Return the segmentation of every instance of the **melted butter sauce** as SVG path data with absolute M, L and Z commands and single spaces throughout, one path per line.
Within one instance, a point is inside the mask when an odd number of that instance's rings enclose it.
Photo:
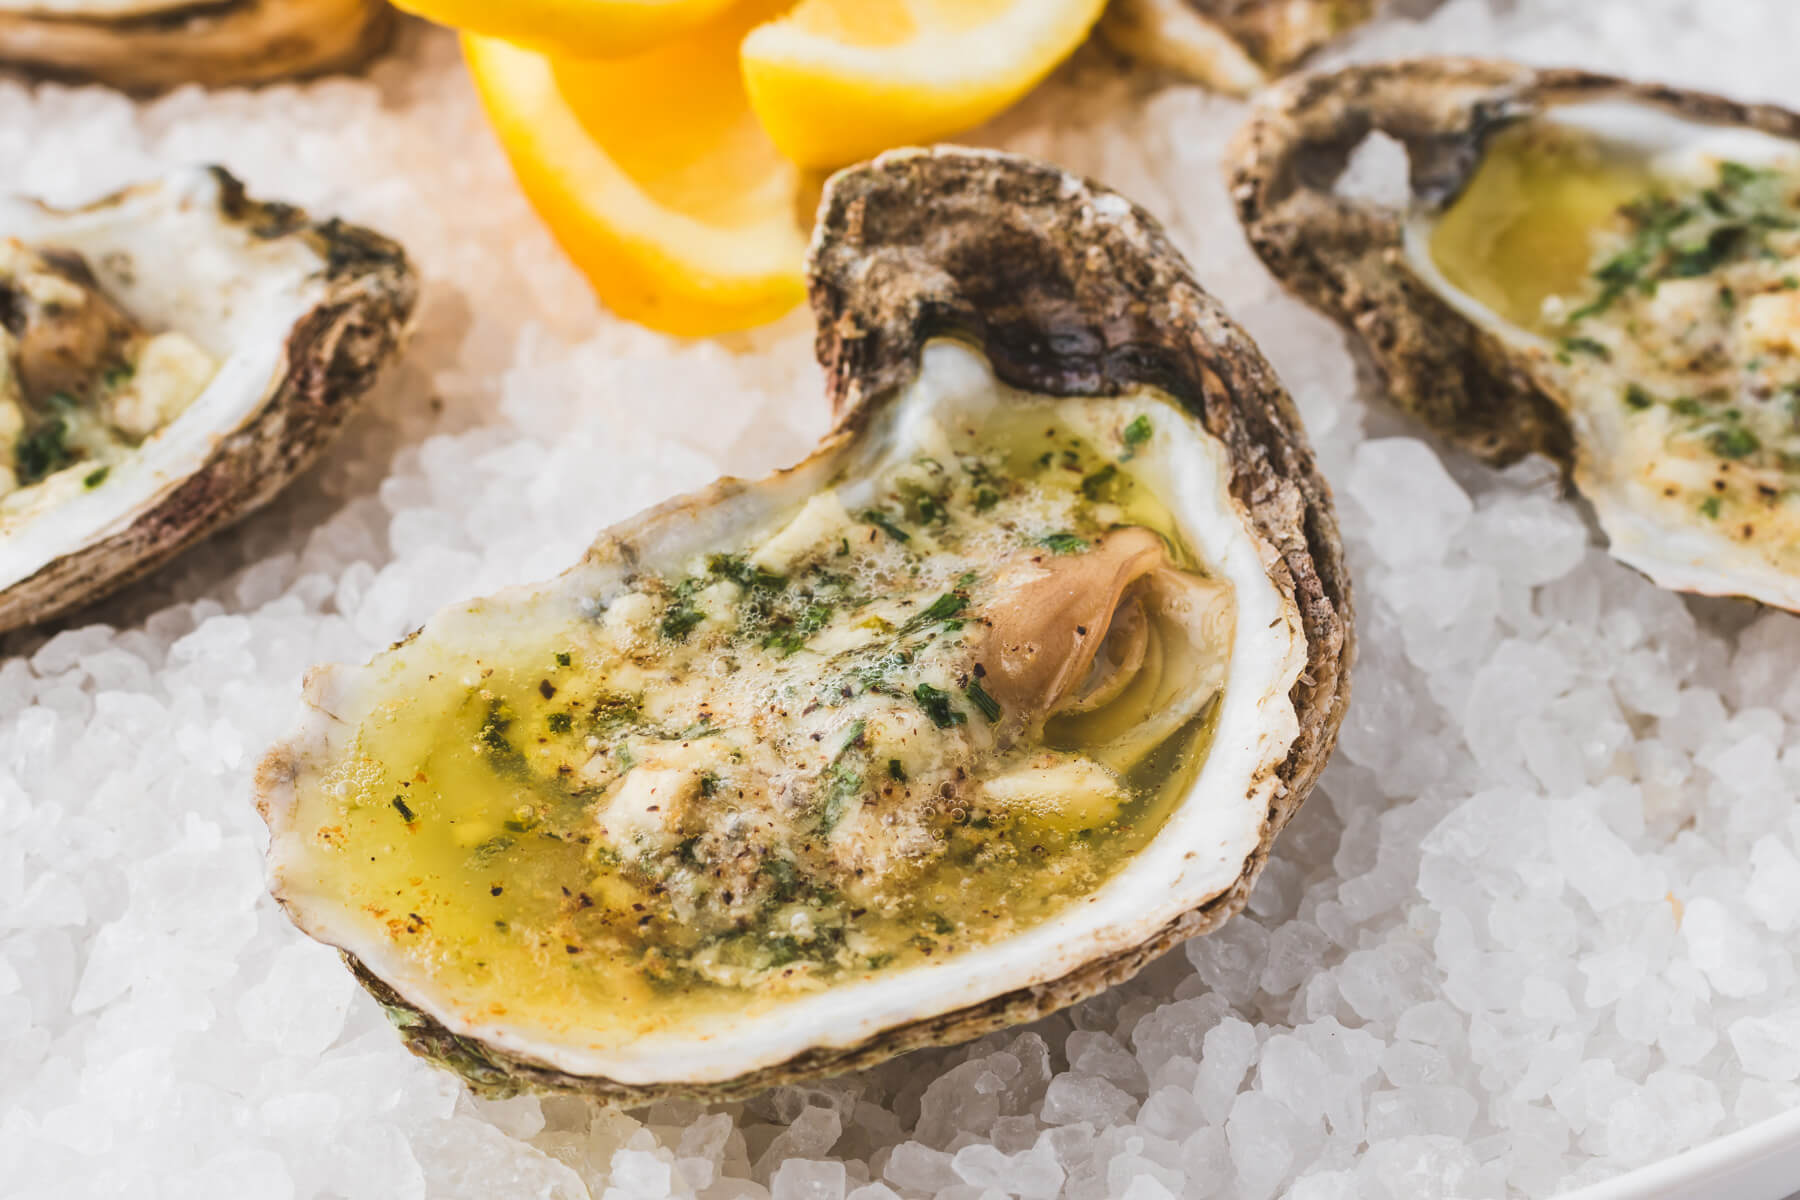
M 717 702 L 718 724 L 691 722 L 692 705 L 660 696 L 655 668 L 621 654 L 605 613 L 590 621 L 527 619 L 507 624 L 483 649 L 454 656 L 419 639 L 391 653 L 383 697 L 349 718 L 359 727 L 354 754 L 321 784 L 330 818 L 314 836 L 332 890 L 352 897 L 467 1019 L 516 1022 L 602 1044 L 769 1007 L 798 994 L 956 955 L 1040 923 L 1102 885 L 1157 833 L 1198 772 L 1213 734 L 1214 703 L 1122 773 L 1114 794 L 1010 807 L 960 799 L 927 826 L 933 845 L 887 872 L 838 871 L 814 844 L 848 836 L 813 823 L 780 830 L 795 846 L 754 830 L 755 865 L 713 870 L 715 852 L 691 823 L 664 837 L 653 803 L 627 835 L 582 771 L 630 769 L 663 754 L 706 765 L 702 790 L 684 802 L 705 807 L 707 829 L 763 819 L 754 803 L 734 808 L 728 791 L 757 770 L 780 774 L 765 745 L 741 736 L 728 701 Z M 1195 563 L 1166 507 L 1131 475 L 1131 458 L 1167 415 L 1108 401 L 1022 405 L 982 428 L 943 431 L 961 480 L 951 505 L 976 497 L 1002 534 L 975 523 L 964 552 L 925 556 L 860 519 L 845 529 L 851 560 L 881 554 L 871 577 L 891 590 L 912 571 L 920 604 L 986 566 L 998 543 L 1068 536 L 1086 540 L 1108 527 L 1139 524 L 1163 535 L 1178 565 Z M 718 598 L 700 574 L 691 601 L 704 616 L 677 640 L 668 632 L 683 589 L 668 578 L 645 584 L 661 605 L 644 614 L 665 657 L 692 643 L 721 694 L 752 672 L 726 669 L 727 658 L 772 671 L 799 670 L 812 651 L 770 652 L 739 632 L 710 633 Z M 845 771 L 862 792 L 917 784 L 918 739 L 880 743 L 888 711 L 876 707 L 854 728 L 870 743 Z M 961 721 L 938 733 L 977 739 L 965 762 L 973 773 L 999 751 L 979 741 L 982 714 L 935 669 L 933 652 L 952 662 L 959 642 L 953 617 L 918 655 L 912 669 L 941 680 Z M 884 512 L 919 543 L 941 534 L 904 499 L 919 471 L 945 465 L 926 455 L 887 473 L 876 492 Z M 746 695 L 768 710 L 794 701 L 786 720 L 821 719 L 789 694 L 809 677 L 791 673 Z M 815 630 L 783 625 L 776 631 L 825 639 L 894 595 L 845 603 Z M 1080 756 L 1082 722 L 1057 718 L 1031 752 Z M 917 710 L 911 675 L 893 696 L 844 701 Z M 836 731 L 818 753 L 848 755 L 855 744 Z M 747 555 L 783 527 L 780 521 L 739 549 Z M 1056 418 L 1073 410 L 1087 414 L 1079 430 Z M 983 595 L 979 581 L 966 586 L 973 614 Z
M 1536 367 L 1571 409 L 1584 460 L 1577 468 L 1651 525 L 1696 541 L 1658 552 L 1708 562 L 1719 576 L 1743 570 L 1800 574 L 1800 152 L 1789 150 L 1746 162 L 1693 145 L 1653 152 L 1642 144 L 1611 141 L 1569 126 L 1529 121 L 1497 135 L 1467 187 L 1430 230 L 1428 252 L 1444 279 L 1510 324 L 1546 340 Z

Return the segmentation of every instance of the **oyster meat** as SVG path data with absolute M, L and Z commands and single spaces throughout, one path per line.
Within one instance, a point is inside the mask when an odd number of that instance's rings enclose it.
M 393 10 L 382 0 L 0 0 L 0 65 L 55 77 L 92 80 L 135 92 L 155 92 L 193 82 L 209 86 L 247 85 L 353 68 L 385 46 L 393 27 Z
M 1117 49 L 1140 60 L 1174 71 L 1215 90 L 1239 96 L 1254 92 L 1341 33 L 1373 17 L 1378 0 L 1111 0 L 1097 27 L 1102 37 Z
M 298 729 L 258 771 L 273 891 L 302 930 L 340 949 L 413 1048 L 489 1093 L 561 1088 L 632 1103 L 670 1094 L 728 1095 L 857 1066 L 1034 1018 L 1123 980 L 1176 941 L 1210 929 L 1242 906 L 1269 847 L 1324 765 L 1347 699 L 1351 617 L 1333 515 L 1290 403 L 1254 347 L 1199 287 L 1152 221 L 1116 195 L 1021 158 L 942 149 L 900 152 L 836 176 L 826 190 L 810 266 L 820 354 L 839 421 L 812 457 L 761 481 L 725 480 L 604 531 L 582 562 L 556 580 L 450 608 L 367 666 L 314 671 Z
M 223 170 L 197 168 L 122 192 L 84 208 L 57 211 L 27 199 L 0 199 L 0 632 L 50 619 L 97 598 L 151 569 L 188 544 L 268 501 L 336 432 L 384 362 L 396 352 L 416 296 L 412 275 L 398 246 L 374 234 L 336 221 L 316 222 L 292 207 L 259 203 Z
M 1469 60 L 1424 60 L 1351 69 L 1283 87 L 1240 134 L 1231 165 L 1234 196 L 1252 244 L 1282 281 L 1357 333 L 1398 405 L 1459 445 L 1496 464 L 1537 452 L 1558 461 L 1593 507 L 1614 555 L 1665 587 L 1800 608 L 1800 114 L 1606 76 Z M 1396 138 L 1409 155 L 1409 202 L 1397 206 L 1336 194 L 1332 188 L 1353 149 L 1374 131 Z

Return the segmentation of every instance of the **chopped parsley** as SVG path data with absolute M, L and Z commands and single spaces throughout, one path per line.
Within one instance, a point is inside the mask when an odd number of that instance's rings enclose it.
M 1754 433 L 1740 425 L 1735 425 L 1713 431 L 1707 438 L 1708 448 L 1720 457 L 1733 460 L 1744 458 L 1760 449 L 1761 443 Z
M 1038 543 L 1059 555 L 1073 554 L 1083 552 L 1089 548 L 1088 540 L 1068 532 L 1056 532 L 1043 536 Z
M 953 707 L 950 694 L 927 683 L 921 683 L 913 690 L 913 697 L 937 728 L 946 728 L 967 723 L 967 714 Z
M 1648 391 L 1635 381 L 1627 384 L 1624 390 L 1624 401 L 1627 406 L 1635 410 L 1644 410 L 1653 406 L 1655 400 Z
M 16 444 L 14 454 L 17 480 L 22 487 L 34 484 L 71 464 L 75 459 L 66 442 L 68 424 L 58 415 L 43 423 Z
M 914 632 L 939 622 L 948 621 L 963 612 L 968 598 L 953 591 L 940 596 L 924 609 L 918 612 L 902 626 L 900 632 L 905 633 Z
M 104 483 L 110 472 L 110 467 L 104 465 L 86 474 L 82 483 L 86 489 L 92 490 Z
M 415 813 L 400 795 L 395 795 L 392 799 L 391 804 L 406 823 L 411 824 L 417 820 Z
M 905 543 L 910 541 L 911 535 L 897 526 L 887 514 L 878 509 L 867 509 L 861 515 L 861 519 L 879 529 L 898 542 Z
M 971 679 L 964 691 L 989 723 L 997 722 L 1001 714 L 1001 706 L 982 686 L 978 679 Z
M 564 712 L 550 713 L 546 720 L 547 727 L 553 733 L 566 733 L 571 731 L 573 722 L 571 714 Z
M 1721 498 L 1717 496 L 1709 496 L 1699 504 L 1698 509 L 1702 514 L 1709 518 L 1717 518 L 1721 510 Z
M 1119 473 L 1115 465 L 1108 464 L 1099 470 L 1085 477 L 1081 484 L 1081 491 L 1088 500 L 1098 502 L 1107 495 Z
M 1564 356 L 1564 361 L 1568 361 L 1568 356 L 1583 354 L 1598 358 L 1603 361 L 1610 361 L 1611 353 L 1605 345 L 1592 338 L 1581 336 L 1569 336 L 1561 339 L 1559 346 Z
M 1141 414 L 1128 424 L 1123 432 L 1123 439 L 1126 449 L 1123 459 L 1128 460 L 1135 456 L 1138 448 L 1150 440 L 1153 434 L 1153 427 L 1147 415 Z

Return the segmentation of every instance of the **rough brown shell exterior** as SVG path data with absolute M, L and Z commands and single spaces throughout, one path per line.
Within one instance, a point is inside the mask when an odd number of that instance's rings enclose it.
M 370 58 L 387 44 L 394 26 L 394 11 L 382 0 L 214 0 L 147 14 L 119 17 L 0 14 L 0 65 L 43 76 L 98 82 L 136 93 L 159 92 L 191 82 L 213 87 L 256 84 L 349 69 Z
M 54 560 L 0 594 L 0 633 L 50 620 L 112 592 L 161 565 L 184 548 L 262 506 L 314 459 L 350 416 L 384 364 L 400 351 L 417 296 L 416 280 L 400 246 L 377 234 L 336 220 L 317 222 L 293 207 L 248 199 L 240 183 L 223 170 L 214 170 L 222 182 L 221 216 L 259 238 L 300 238 L 316 252 L 324 265 L 325 295 L 289 330 L 281 363 L 255 414 L 219 441 L 204 464 L 125 529 Z
M 1141 60 L 1173 71 L 1214 90 L 1241 95 L 1255 91 L 1342 32 L 1373 17 L 1378 0 L 1111 0 L 1098 26 L 1101 36 L 1118 50 Z
M 1408 265 L 1401 247 L 1406 212 L 1334 194 L 1332 187 L 1363 138 L 1378 131 L 1404 144 L 1410 158 L 1410 187 L 1417 201 L 1435 207 L 1451 201 L 1472 174 L 1492 133 L 1550 107 L 1580 102 L 1623 99 L 1705 122 L 1745 126 L 1787 138 L 1800 138 L 1800 114 L 1709 95 L 1572 70 L 1536 70 L 1505 62 L 1436 58 L 1363 66 L 1288 82 L 1269 97 L 1237 136 L 1227 162 L 1231 193 L 1252 246 L 1284 285 L 1353 332 L 1381 375 L 1392 402 L 1454 444 L 1495 465 L 1538 453 L 1571 468 L 1575 444 L 1561 407 L 1535 383 L 1513 350 L 1436 294 Z
M 455 1069 L 484 1094 L 505 1095 L 527 1090 L 575 1091 L 613 1102 L 636 1105 L 672 1095 L 743 1096 L 777 1084 L 864 1068 L 913 1049 L 957 1043 L 1044 1016 L 1128 979 L 1175 943 L 1211 930 L 1243 908 L 1275 837 L 1298 809 L 1329 755 L 1347 703 L 1353 643 L 1351 600 L 1335 516 L 1292 403 L 1255 345 L 1199 285 L 1155 221 L 1120 196 L 1055 169 L 1011 156 L 947 149 L 893 153 L 835 176 L 824 193 L 810 261 L 810 296 L 817 322 L 817 352 L 840 426 L 859 427 L 877 404 L 915 376 L 926 340 L 953 335 L 983 349 L 1001 378 L 1017 388 L 1054 395 L 1107 395 L 1150 383 L 1180 400 L 1227 448 L 1234 467 L 1231 491 L 1279 558 L 1272 575 L 1298 606 L 1307 642 L 1308 667 L 1291 693 L 1300 723 L 1257 849 L 1230 890 L 1167 924 L 1141 945 L 1046 983 L 889 1030 L 858 1046 L 816 1049 L 724 1084 L 632 1086 L 605 1079 L 566 1075 L 458 1036 L 421 1013 L 350 957 L 359 980 L 382 1002 L 414 1052 Z

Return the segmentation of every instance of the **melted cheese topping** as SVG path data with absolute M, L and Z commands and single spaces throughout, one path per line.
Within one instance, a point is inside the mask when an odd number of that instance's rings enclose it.
M 1622 557 L 1634 558 L 1620 543 L 1647 540 L 1646 560 L 1691 558 L 1717 577 L 1743 571 L 1800 576 L 1800 151 L 1750 164 L 1698 146 L 1665 155 L 1552 125 L 1534 123 L 1498 136 L 1470 185 L 1434 228 L 1429 250 L 1450 283 L 1532 337 L 1528 350 L 1551 393 L 1567 400 L 1578 439 L 1577 479 L 1596 503 Z M 1747 576 L 1722 590 L 1757 591 Z
M 622 1038 L 983 945 L 1038 923 L 1096 889 L 1155 834 L 1205 756 L 1236 615 L 1231 589 L 1200 574 L 1164 506 L 1132 476 L 1131 458 L 1156 433 L 1148 416 L 1114 401 L 1020 402 L 999 427 L 909 430 L 918 451 L 869 478 L 842 480 L 762 529 L 665 572 L 641 571 L 575 627 L 540 629 L 496 653 L 457 662 L 408 661 L 418 642 L 392 654 L 397 694 L 358 719 L 357 750 L 325 784 L 332 816 L 313 836 L 333 888 L 351 896 L 464 1013 Z

